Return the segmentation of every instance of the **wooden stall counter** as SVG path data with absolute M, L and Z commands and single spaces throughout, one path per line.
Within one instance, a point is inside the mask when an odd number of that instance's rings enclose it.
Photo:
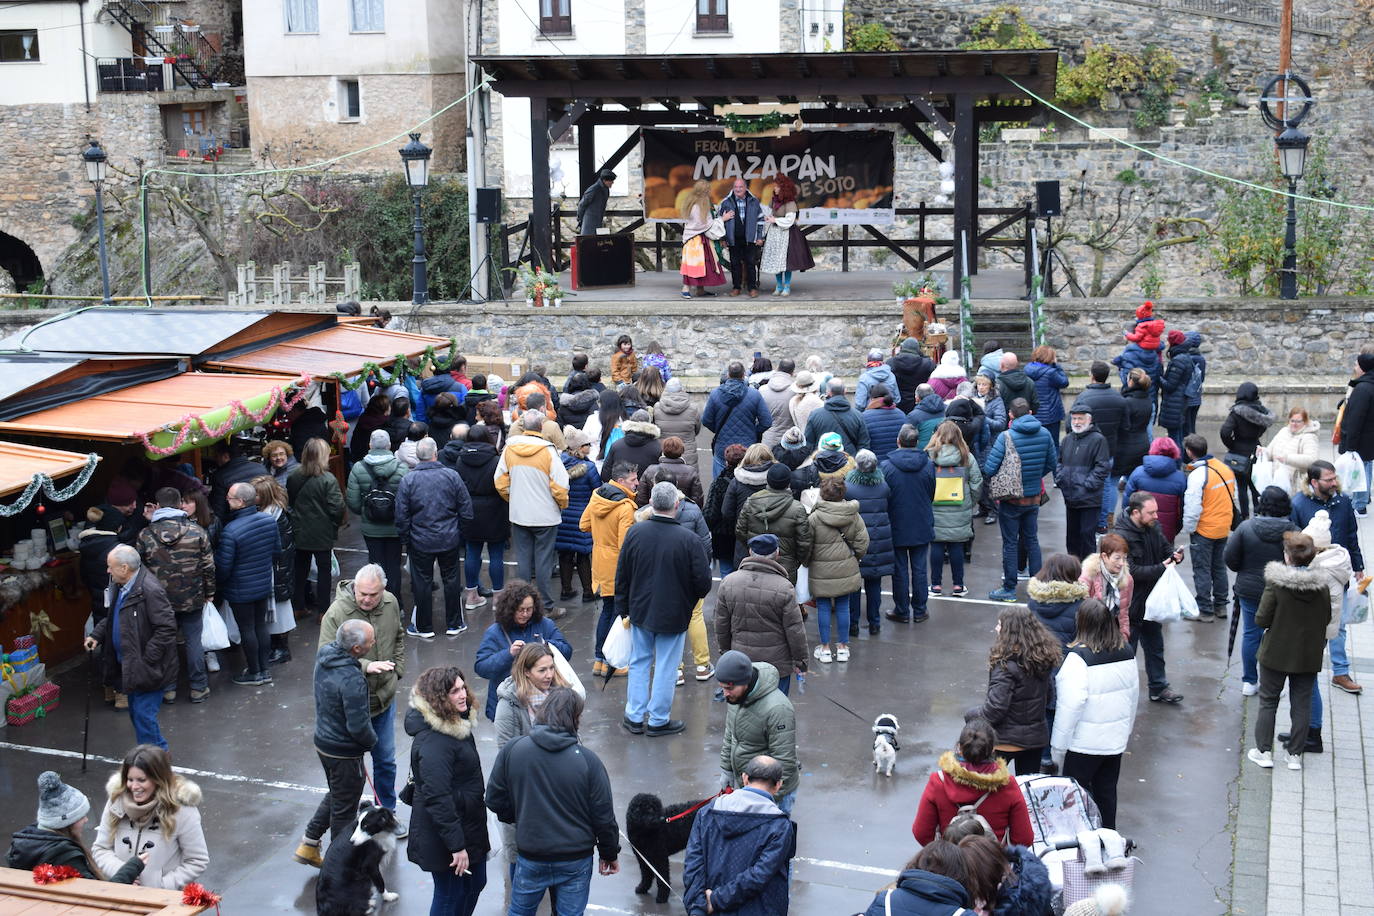
M 32 871 L 0 868 L 0 913 L 21 913 L 27 916 L 110 916 L 114 914 L 142 914 L 146 916 L 191 916 L 205 911 L 207 907 L 183 904 L 181 891 L 157 889 L 77 878 L 48 885 L 34 884 Z
M 38 644 L 40 660 L 50 668 L 81 653 L 85 622 L 91 611 L 89 593 L 79 577 L 79 553 L 59 554 L 56 562 L 37 571 L 28 572 L 18 570 L 0 573 L 0 578 L 11 576 L 31 577 L 36 572 L 44 576 L 44 583 L 30 590 L 14 605 L 0 611 L 0 644 L 9 649 L 20 636 L 44 632 L 44 628 L 34 626 L 42 619 L 37 616 L 46 613 L 50 638 L 41 635 Z

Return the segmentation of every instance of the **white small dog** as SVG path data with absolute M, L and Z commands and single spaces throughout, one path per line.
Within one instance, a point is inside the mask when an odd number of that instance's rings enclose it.
M 873 746 L 873 759 L 875 772 L 883 772 L 886 777 L 890 777 L 896 762 L 897 752 L 900 748 L 897 736 L 900 726 L 896 717 L 891 714 L 881 714 L 876 718 L 872 728 L 875 738 Z

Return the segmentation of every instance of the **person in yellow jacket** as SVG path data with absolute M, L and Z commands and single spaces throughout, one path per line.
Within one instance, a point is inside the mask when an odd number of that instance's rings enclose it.
M 533 410 L 524 414 L 518 427 L 513 429 L 496 467 L 495 485 L 499 495 L 509 503 L 512 541 L 517 567 L 517 578 L 535 583 L 546 610 L 555 608 L 551 583 L 556 560 L 556 538 L 562 510 L 567 506 L 569 497 L 569 476 L 555 446 L 540 434 L 545 418 L 542 413 Z M 563 615 L 555 612 L 548 615 L 555 619 Z
M 1182 533 L 1190 536 L 1194 582 L 1201 622 L 1227 617 L 1229 587 L 1224 551 L 1232 526 L 1238 480 L 1226 464 L 1210 455 L 1206 438 L 1197 433 L 1185 437 L 1184 448 L 1188 463 L 1187 486 L 1184 497 Z
M 593 540 L 592 563 L 593 588 L 602 598 L 602 608 L 596 630 L 593 676 L 603 676 L 608 670 L 601 649 L 615 619 L 615 577 L 619 553 L 626 534 L 635 521 L 636 500 L 635 495 L 638 484 L 638 471 L 635 463 L 618 462 L 611 470 L 611 479 L 595 490 L 579 522 L 581 530 L 591 532 Z M 622 668 L 615 671 L 615 676 L 626 676 L 628 669 Z

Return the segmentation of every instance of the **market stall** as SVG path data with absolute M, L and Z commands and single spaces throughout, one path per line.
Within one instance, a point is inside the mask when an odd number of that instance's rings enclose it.
M 0 913 L 30 916 L 104 916 L 108 914 L 140 914 L 144 916 L 193 916 L 214 907 L 215 903 L 202 892 L 196 893 L 197 885 L 192 885 L 192 893 L 74 878 L 44 884 L 36 883 L 34 871 L 0 868 Z

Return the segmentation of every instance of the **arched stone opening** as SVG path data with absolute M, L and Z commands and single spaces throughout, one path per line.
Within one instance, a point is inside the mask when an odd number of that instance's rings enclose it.
M 44 274 L 40 260 L 29 245 L 20 239 L 0 231 L 0 270 L 7 273 L 9 277 L 0 277 L 0 285 L 9 286 L 8 280 L 12 280 L 14 291 L 19 292 L 26 292 L 32 284 L 43 279 Z

